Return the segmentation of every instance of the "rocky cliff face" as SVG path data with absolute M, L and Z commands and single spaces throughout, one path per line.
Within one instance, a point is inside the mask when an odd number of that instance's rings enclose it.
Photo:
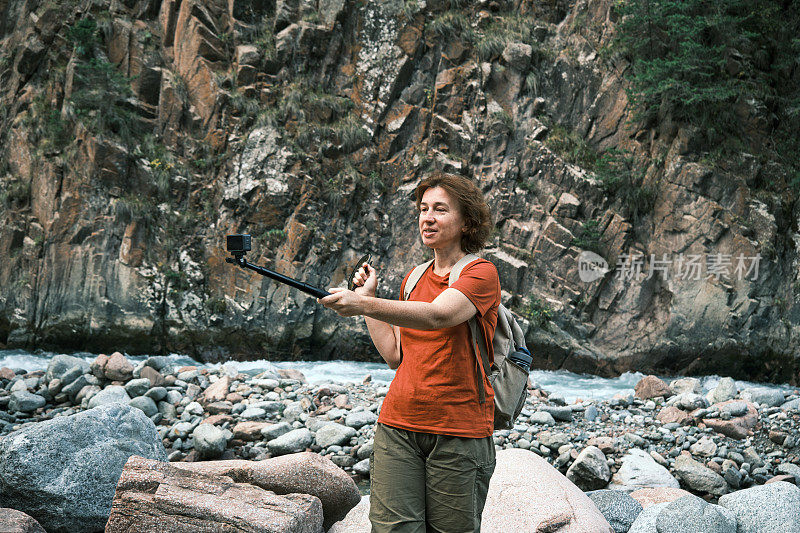
M 630 369 L 669 372 L 715 372 L 775 380 L 798 380 L 797 207 L 792 198 L 755 189 L 786 171 L 743 153 L 738 161 L 710 164 L 696 148 L 696 132 L 663 116 L 655 123 L 637 122 L 626 92 L 626 61 L 606 52 L 616 25 L 609 2 L 367 2 L 346 0 L 210 1 L 181 0 L 0 1 L 0 80 L 1 116 L 0 341 L 10 346 L 140 352 L 183 351 L 201 358 L 376 358 L 361 319 L 343 319 L 317 306 L 311 297 L 225 264 L 224 235 L 242 231 L 254 235 L 253 261 L 320 286 L 341 284 L 356 257 L 370 251 L 381 276 L 380 295 L 395 298 L 402 276 L 426 255 L 417 235 L 411 194 L 422 175 L 434 168 L 463 173 L 477 180 L 489 198 L 497 229 L 484 255 L 499 267 L 506 303 L 526 317 L 528 337 L 540 367 L 613 374 Z M 589 249 L 609 262 L 608 272 L 583 282 L 578 258 Z M 606 154 L 605 178 L 575 153 Z M 744 107 L 740 115 L 758 133 L 758 111 Z M 638 255 L 645 257 L 640 276 L 635 275 Z

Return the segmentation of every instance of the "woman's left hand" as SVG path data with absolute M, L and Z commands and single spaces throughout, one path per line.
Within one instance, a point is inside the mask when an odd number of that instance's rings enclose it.
M 342 288 L 333 287 L 329 289 L 330 295 L 323 298 L 318 298 L 317 302 L 328 308 L 333 310 L 341 316 L 355 316 L 364 314 L 364 305 L 363 307 L 364 298 L 352 291 Z

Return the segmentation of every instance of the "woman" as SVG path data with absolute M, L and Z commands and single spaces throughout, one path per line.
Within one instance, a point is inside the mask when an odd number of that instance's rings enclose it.
M 406 301 L 401 300 L 408 274 L 400 287 L 401 301 L 376 298 L 377 272 L 365 263 L 355 277 L 356 291 L 332 288 L 332 294 L 318 301 L 343 316 L 364 315 L 371 338 L 384 361 L 397 371 L 386 396 L 376 425 L 371 466 L 371 520 L 373 533 L 394 532 L 477 532 L 495 460 L 493 439 L 493 392 L 476 358 L 467 321 L 476 316 L 486 338 L 493 339 L 501 290 L 497 271 L 491 263 L 480 258 L 467 264 L 454 284 L 448 287 L 448 276 L 453 266 L 468 253 L 480 251 L 492 228 L 488 206 L 477 186 L 463 177 L 437 172 L 420 183 L 415 192 L 422 243 L 434 251 L 434 261 L 418 281 Z M 480 403 L 478 387 L 484 387 L 485 401 Z M 489 342 L 489 361 L 493 359 Z

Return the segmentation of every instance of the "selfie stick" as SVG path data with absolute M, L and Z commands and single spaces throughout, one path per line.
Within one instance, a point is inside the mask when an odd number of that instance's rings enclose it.
M 328 291 L 315 287 L 278 273 L 266 268 L 251 263 L 244 259 L 243 255 L 234 254 L 234 257 L 227 257 L 226 262 L 238 265 L 243 268 L 249 269 L 257 273 L 275 280 L 281 283 L 288 285 L 312 296 L 320 298 L 330 295 Z

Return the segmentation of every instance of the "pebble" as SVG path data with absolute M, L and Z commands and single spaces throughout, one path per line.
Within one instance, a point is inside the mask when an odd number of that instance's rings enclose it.
M 155 415 L 159 412 L 157 406 L 154 401 L 150 398 L 145 396 L 138 396 L 129 401 L 129 405 L 137 408 L 144 412 L 146 416 L 151 417 Z
M 332 422 L 324 425 L 317 430 L 315 437 L 316 442 L 320 447 L 325 448 L 334 445 L 341 445 L 349 441 L 351 437 L 355 436 L 356 431 L 351 427 Z
M 266 414 L 266 410 L 262 408 L 256 407 L 247 407 L 239 413 L 240 418 L 247 420 L 258 419 L 264 418 Z M 236 413 L 236 406 L 234 406 L 232 412 Z
M 573 412 L 571 408 L 566 406 L 543 406 L 539 409 L 544 412 L 549 413 L 555 420 L 568 422 L 572 420 Z
M 531 424 L 537 424 L 549 426 L 553 426 L 557 424 L 554 418 L 549 412 L 543 411 L 538 411 L 532 414 L 531 414 L 529 419 Z

